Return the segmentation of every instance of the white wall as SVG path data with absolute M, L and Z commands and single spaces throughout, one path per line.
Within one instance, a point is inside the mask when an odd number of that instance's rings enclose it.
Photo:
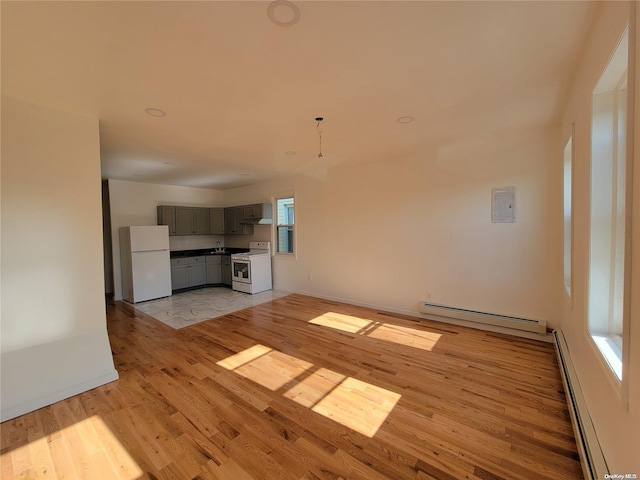
M 24 103 L 11 98 L 2 97 L 1 283 L 2 287 L 1 310 L 1 409 L 2 420 L 14 417 L 118 378 L 111 355 L 106 328 L 103 270 L 99 138 L 97 119 Z
M 114 300 L 122 300 L 122 289 L 120 259 L 119 228 L 124 226 L 157 225 L 157 205 L 197 206 L 214 207 L 223 205 L 222 192 L 215 190 L 196 188 L 149 184 L 116 180 L 108 180 L 111 217 L 112 250 L 113 264 Z M 182 236 L 170 237 L 170 250 L 182 250 L 215 247 L 219 240 L 224 247 L 224 237 L 215 235 L 205 235 L 201 236 Z
M 634 254 L 632 261 L 631 301 L 630 356 L 628 372 L 623 373 L 628 379 L 628 394 L 626 400 L 612 381 L 606 365 L 590 337 L 587 323 L 589 264 L 589 211 L 590 197 L 591 95 L 597 82 L 617 44 L 628 18 L 629 4 L 622 2 L 606 2 L 601 5 L 579 65 L 564 114 L 562 125 L 562 145 L 569 138 L 571 125 L 575 121 L 574 155 L 573 218 L 574 226 L 572 299 L 565 295 L 562 305 L 561 327 L 566 337 L 573 363 L 576 369 L 588 408 L 611 473 L 640 473 L 640 373 L 640 255 Z M 635 122 L 634 197 L 633 212 L 634 230 L 640 225 L 640 170 L 637 159 L 640 142 L 640 95 L 636 92 Z M 640 235 L 634 235 L 632 242 L 632 252 L 640 252 Z M 637 66 L 640 47 L 636 38 L 635 55 Z M 562 166 L 558 160 L 557 174 L 561 176 Z M 558 211 L 559 223 L 562 213 L 560 205 Z
M 434 302 L 484 311 L 547 320 L 551 327 L 558 326 L 561 277 L 562 230 L 553 220 L 554 205 L 561 204 L 561 182 L 552 170 L 559 145 L 555 129 L 538 129 L 507 136 L 498 133 L 474 136 L 440 148 L 427 148 L 420 158 L 391 159 L 387 162 L 331 168 L 324 175 L 300 176 L 225 191 L 225 204 L 242 204 L 295 191 L 297 258 L 278 256 L 273 258 L 274 288 L 302 292 L 417 314 L 418 304 L 430 291 Z M 491 187 L 515 186 L 517 190 L 518 218 L 514 224 L 491 224 Z

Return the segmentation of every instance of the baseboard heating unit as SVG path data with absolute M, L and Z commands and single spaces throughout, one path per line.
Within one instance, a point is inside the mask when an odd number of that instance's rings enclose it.
M 481 312 L 447 306 L 425 302 L 419 302 L 419 311 L 424 314 L 473 322 L 535 333 L 542 335 L 546 335 L 546 321 L 542 320 L 533 320 Z
M 553 334 L 555 347 L 574 432 L 575 438 L 581 461 L 583 473 L 585 480 L 599 480 L 605 478 L 609 471 L 584 399 L 580 385 L 570 357 L 567 344 L 563 332 L 554 329 Z

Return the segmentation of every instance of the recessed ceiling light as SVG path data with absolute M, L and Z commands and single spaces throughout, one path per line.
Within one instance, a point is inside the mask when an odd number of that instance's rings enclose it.
M 168 161 L 163 161 L 162 163 L 165 165 L 171 166 L 176 165 L 174 162 Z
M 399 123 L 409 123 L 413 121 L 414 119 L 414 117 L 410 116 L 399 116 L 396 121 Z
M 150 107 L 152 108 L 147 108 L 144 110 L 148 115 L 156 117 L 162 117 L 166 116 L 166 112 L 163 110 L 156 108 Z
M 289 0 L 277 0 L 269 3 L 267 10 L 267 15 L 270 20 L 277 25 L 285 27 L 291 26 L 297 23 L 300 17 L 300 12 L 297 6 Z
M 134 173 L 133 176 L 136 177 L 142 177 L 146 176 L 144 174 Z
M 288 155 L 296 155 L 297 152 L 293 151 L 286 151 L 285 154 Z

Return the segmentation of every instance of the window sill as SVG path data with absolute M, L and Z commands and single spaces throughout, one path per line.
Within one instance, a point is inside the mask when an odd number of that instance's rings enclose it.
M 617 336 L 613 335 L 595 334 L 591 334 L 593 340 L 619 381 L 622 379 L 622 352 L 619 346 Z
M 296 253 L 294 252 L 295 253 L 276 252 L 274 255 L 274 257 L 282 258 L 286 258 L 295 259 L 296 257 Z

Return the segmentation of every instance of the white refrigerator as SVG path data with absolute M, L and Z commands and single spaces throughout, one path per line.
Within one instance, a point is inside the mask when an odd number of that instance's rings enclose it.
M 135 303 L 170 296 L 172 292 L 171 287 L 171 275 L 168 226 L 132 226 L 120 228 L 121 265 L 123 298 L 129 302 Z

